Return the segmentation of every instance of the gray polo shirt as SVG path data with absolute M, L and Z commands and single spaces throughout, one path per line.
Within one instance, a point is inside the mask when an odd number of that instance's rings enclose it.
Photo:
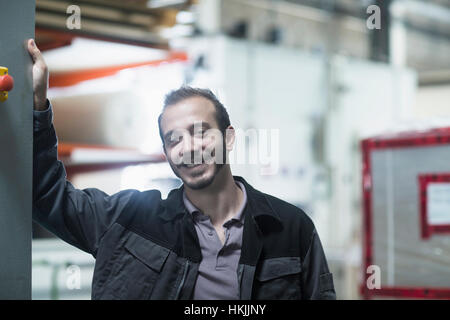
M 235 181 L 243 192 L 244 200 L 241 206 L 233 218 L 225 222 L 223 225 L 225 232 L 225 241 L 223 246 L 209 217 L 201 212 L 191 203 L 183 191 L 183 200 L 186 207 L 192 215 L 195 227 L 199 240 L 202 256 L 202 260 L 199 266 L 198 275 L 195 286 L 193 299 L 198 300 L 235 300 L 239 299 L 239 289 L 237 277 L 237 270 L 241 252 L 242 240 L 244 217 L 243 212 L 248 199 L 244 185 L 240 181 Z

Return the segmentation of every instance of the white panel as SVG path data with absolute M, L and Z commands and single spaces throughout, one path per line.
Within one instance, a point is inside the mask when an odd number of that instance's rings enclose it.
M 430 183 L 427 187 L 427 211 L 428 223 L 434 225 L 450 225 L 450 183 Z
M 313 159 L 313 149 L 321 146 L 313 146 L 314 123 L 313 119 L 324 111 L 325 100 L 323 96 L 324 70 L 325 64 L 322 58 L 292 49 L 258 44 L 252 49 L 253 59 L 250 78 L 251 110 L 250 126 L 259 130 L 279 129 L 279 153 L 276 158 L 278 170 L 275 175 L 261 175 L 261 165 L 255 168 L 254 182 L 257 187 L 266 192 L 298 205 L 307 206 L 311 205 L 312 196 L 311 187 L 315 171 Z

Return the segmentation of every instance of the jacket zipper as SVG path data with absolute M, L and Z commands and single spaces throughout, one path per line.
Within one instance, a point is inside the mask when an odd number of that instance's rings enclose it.
M 187 274 L 189 267 L 189 260 L 187 260 L 183 273 L 183 276 L 179 286 L 178 287 L 175 298 L 175 300 L 178 300 L 181 290 L 184 285 Z

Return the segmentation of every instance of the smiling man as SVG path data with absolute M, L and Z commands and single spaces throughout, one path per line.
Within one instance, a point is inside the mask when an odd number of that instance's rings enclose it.
M 31 39 L 27 48 L 33 60 L 34 116 L 33 219 L 67 242 L 93 255 L 96 259 L 92 288 L 92 299 L 336 299 L 332 275 L 329 271 L 320 240 L 312 221 L 301 209 L 255 189 L 241 177 L 233 176 L 228 161 L 228 156 L 233 147 L 235 136 L 226 109 L 210 90 L 184 87 L 168 93 L 159 120 L 159 129 L 167 159 L 174 172 L 184 183 L 180 188 L 171 191 L 164 201 L 159 190 L 140 191 L 127 189 L 111 196 L 95 188 L 79 190 L 67 181 L 64 166 L 57 158 L 57 138 L 52 122 L 52 107 L 46 97 L 48 77 L 47 67 L 39 50 Z

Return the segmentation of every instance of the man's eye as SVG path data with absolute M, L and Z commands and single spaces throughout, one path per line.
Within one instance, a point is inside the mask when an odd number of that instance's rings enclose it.
M 172 146 L 179 142 L 181 139 L 181 137 L 175 136 L 171 137 L 170 136 L 167 142 L 168 145 Z
M 203 136 L 205 132 L 204 130 L 198 130 L 200 131 L 196 131 L 194 134 L 194 136 L 199 137 L 203 137 Z

